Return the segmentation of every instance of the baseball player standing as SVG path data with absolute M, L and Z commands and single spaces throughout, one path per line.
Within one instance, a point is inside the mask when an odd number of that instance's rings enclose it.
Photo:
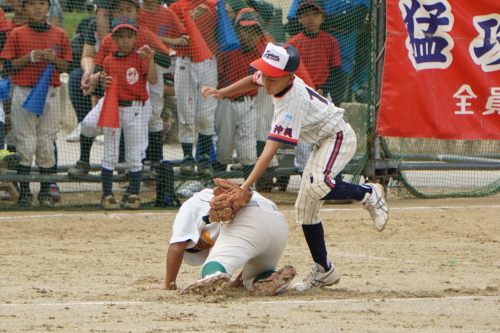
M 253 76 L 249 76 L 226 88 L 219 90 L 208 87 L 202 89 L 203 97 L 212 96 L 217 99 L 240 92 L 255 89 L 256 86 L 263 87 L 268 95 L 272 95 L 275 107 L 272 128 L 263 152 L 250 175 L 242 185 L 242 189 L 248 190 L 251 186 L 264 172 L 281 144 L 313 143 L 314 147 L 306 165 L 295 205 L 297 223 L 302 224 L 303 231 L 313 259 L 315 263 L 308 277 L 301 283 L 294 285 L 295 289 L 300 291 L 314 287 L 323 287 L 339 282 L 340 275 L 328 258 L 323 229 L 319 212 L 324 200 L 335 199 L 353 199 L 362 202 L 373 218 L 377 230 L 382 231 L 388 219 L 388 208 L 383 196 L 383 187 L 379 184 L 355 185 L 334 178 L 353 157 L 356 149 L 356 135 L 343 115 L 345 110 L 336 107 L 293 74 L 300 64 L 300 56 L 294 47 L 283 43 L 269 43 L 261 58 L 250 64 L 259 70 Z
M 215 133 L 214 122 L 217 100 L 203 99 L 200 93 L 201 87 L 206 85 L 211 86 L 217 86 L 217 64 L 215 56 L 219 48 L 214 35 L 217 25 L 216 2 L 209 0 L 181 0 L 169 5 L 171 9 L 182 19 L 186 13 L 191 17 L 210 50 L 204 50 L 205 45 L 194 45 L 191 39 L 189 45 L 178 45 L 175 74 L 175 83 L 174 87 L 176 96 L 179 121 L 179 140 L 182 145 L 184 158 L 181 167 L 181 174 L 186 175 L 192 175 L 194 171 L 193 145 L 197 136 L 200 149 L 198 165 L 198 173 L 211 175 L 213 171 L 209 155 L 212 142 L 212 137 Z M 197 55 L 206 55 L 203 58 Z
M 149 98 L 146 86 L 147 82 L 154 85 L 158 80 L 154 59 L 154 52 L 148 45 L 144 45 L 135 52 L 134 47 L 138 31 L 137 25 L 133 19 L 122 20 L 118 18 L 112 28 L 112 37 L 118 49 L 115 53 L 109 55 L 104 59 L 103 74 L 106 78 L 105 89 L 117 79 L 118 91 L 120 128 L 103 127 L 104 139 L 104 154 L 102 162 L 102 182 L 103 192 L 102 205 L 104 209 L 120 209 L 120 205 L 116 201 L 112 192 L 112 177 L 114 168 L 118 162 L 120 137 L 122 128 L 124 133 L 126 152 L 125 157 L 129 171 L 129 182 L 128 195 L 124 203 L 124 209 L 138 209 L 140 205 L 139 193 L 142 175 L 142 158 L 145 148 L 140 139 L 147 129 L 142 118 L 147 116 L 145 109 L 145 103 Z
M 238 159 L 243 164 L 243 177 L 247 178 L 252 170 L 257 158 L 256 143 L 256 132 L 257 116 L 253 100 L 257 95 L 257 89 L 227 97 L 219 102 L 216 111 L 217 157 L 217 162 L 213 165 L 215 171 L 226 171 L 227 165 L 232 162 L 234 149 L 236 148 Z M 227 86 L 254 72 L 253 68 L 248 65 L 251 61 L 259 58 L 265 48 L 265 44 L 259 42 L 263 39 L 263 28 L 260 16 L 254 11 L 242 11 L 236 16 L 235 29 L 241 44 L 241 48 L 227 52 L 221 52 L 218 57 L 219 77 L 219 87 Z
M 196 266 L 203 265 L 200 272 L 202 279 L 186 286 L 181 292 L 184 293 L 208 290 L 230 280 L 232 274 L 243 265 L 242 273 L 233 281 L 228 284 L 233 287 L 245 287 L 252 295 L 273 295 L 286 289 L 297 272 L 292 266 L 285 266 L 278 271 L 274 271 L 285 248 L 288 236 L 288 221 L 273 202 L 254 192 L 251 202 L 238 213 L 232 222 L 227 224 L 209 223 L 208 214 L 213 193 L 212 189 L 205 189 L 192 197 L 182 205 L 174 221 L 170 243 L 167 254 L 166 265 L 166 278 L 164 283 L 152 286 L 153 289 L 175 290 L 177 287 L 175 282 L 183 259 L 189 265 Z
M 11 80 L 14 86 L 12 96 L 12 130 L 16 139 L 16 149 L 22 156 L 17 173 L 29 175 L 34 156 L 41 174 L 50 174 L 56 171 L 52 168 L 56 162 L 54 144 L 59 128 L 61 114 L 59 108 L 59 87 L 61 83 L 59 77 L 60 72 L 66 71 L 72 58 L 69 40 L 64 30 L 54 27 L 46 22 L 46 18 L 50 5 L 49 0 L 23 0 L 22 5 L 29 20 L 27 24 L 10 31 L 5 47 L 0 54 L 1 59 L 11 60 L 13 75 Z M 54 66 L 51 81 L 46 100 L 39 102 L 44 104 L 43 115 L 39 116 L 22 108 L 23 104 L 49 63 Z M 30 189 L 29 182 L 20 182 L 20 191 L 19 204 L 23 206 L 35 206 Z M 38 198 L 40 205 L 51 206 L 55 203 L 49 193 L 50 183 L 42 182 Z

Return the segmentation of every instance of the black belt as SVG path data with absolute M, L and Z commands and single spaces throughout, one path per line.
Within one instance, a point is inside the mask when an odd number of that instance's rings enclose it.
M 123 100 L 120 100 L 118 101 L 119 107 L 131 107 L 133 104 L 133 102 L 142 102 L 144 105 L 144 102 L 142 101 Z
M 245 101 L 245 97 L 252 99 L 253 99 L 253 96 L 237 96 L 239 97 L 230 98 L 226 98 L 229 100 L 233 102 L 243 102 Z

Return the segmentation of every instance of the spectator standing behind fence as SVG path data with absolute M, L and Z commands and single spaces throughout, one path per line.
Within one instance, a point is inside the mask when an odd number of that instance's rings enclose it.
M 72 59 L 69 40 L 64 30 L 54 27 L 47 23 L 46 18 L 50 5 L 49 0 L 24 0 L 22 3 L 29 20 L 28 24 L 15 29 L 10 33 L 5 46 L 0 54 L 0 58 L 13 61 L 11 63 L 13 72 L 12 81 L 13 86 L 12 107 L 12 130 L 16 139 L 16 147 L 22 158 L 17 172 L 21 175 L 29 175 L 34 156 L 41 174 L 50 174 L 56 171 L 52 168 L 56 162 L 54 147 L 54 141 L 59 130 L 60 119 L 59 98 L 59 88 L 60 84 L 59 73 L 67 70 L 68 64 Z M 44 105 L 43 115 L 39 116 L 22 108 L 22 105 L 49 63 L 54 66 L 49 90 L 45 101 L 41 101 Z M 20 182 L 19 205 L 33 207 L 35 204 L 30 189 L 29 182 Z M 38 198 L 40 206 L 49 206 L 55 204 L 49 193 L 49 187 L 50 183 L 42 182 Z
M 243 177 L 246 179 L 252 170 L 257 158 L 256 145 L 256 112 L 253 99 L 258 93 L 257 89 L 250 91 L 229 96 L 218 102 L 216 113 L 217 159 L 213 166 L 215 171 L 226 171 L 227 164 L 231 164 L 235 147 L 239 162 L 243 165 Z M 241 45 L 239 49 L 227 52 L 221 52 L 218 57 L 219 79 L 219 88 L 221 89 L 251 74 L 256 70 L 247 65 L 261 56 L 266 46 L 261 42 L 263 37 L 263 26 L 260 16 L 254 11 L 247 11 L 243 9 L 236 17 L 234 24 L 236 33 Z
M 158 81 L 154 58 L 154 52 L 148 45 L 144 45 L 135 52 L 134 48 L 138 31 L 135 20 L 127 18 L 113 20 L 112 38 L 118 50 L 104 59 L 103 70 L 101 77 L 105 77 L 104 86 L 106 90 L 114 83 L 117 87 L 116 92 L 118 99 L 120 128 L 104 127 L 104 154 L 102 162 L 102 184 L 103 192 L 102 205 L 104 209 L 121 209 L 120 205 L 115 200 L 112 190 L 112 183 L 113 171 L 118 161 L 121 129 L 123 129 L 126 151 L 125 157 L 129 171 L 129 181 L 128 196 L 122 207 L 126 209 L 140 209 L 140 202 L 139 193 L 142 175 L 142 164 L 143 146 L 140 139 L 147 129 L 142 118 L 148 116 L 148 112 L 145 107 L 145 103 L 149 98 L 146 83 L 154 84 Z
M 141 6 L 137 20 L 139 26 L 143 28 L 147 28 L 158 36 L 160 40 L 168 46 L 185 45 L 189 44 L 189 36 L 184 35 L 185 29 L 181 21 L 173 11 L 158 4 L 158 0 L 144 0 Z M 149 143 L 145 158 L 151 162 L 151 174 L 155 179 L 160 161 L 163 160 L 163 136 L 164 122 L 162 117 L 162 113 L 164 104 L 164 83 L 163 78 L 164 74 L 173 74 L 175 70 L 175 65 L 172 61 L 168 69 L 157 64 L 156 67 L 159 79 L 157 85 L 148 85 L 149 89 L 152 112 L 151 118 L 148 125 L 149 129 L 148 138 Z
M 202 86 L 217 86 L 217 66 L 216 57 L 219 46 L 215 39 L 215 32 L 217 28 L 217 22 L 216 3 L 208 0 L 181 0 L 169 6 L 182 20 L 185 14 L 188 19 L 193 21 L 207 45 L 208 49 L 203 44 L 196 44 L 191 37 L 189 45 L 178 45 L 175 74 L 175 90 L 179 123 L 179 139 L 181 143 L 184 157 L 181 167 L 181 174 L 188 176 L 194 173 L 193 145 L 197 137 L 199 150 L 198 173 L 210 176 L 213 171 L 210 158 L 210 151 L 212 144 L 212 137 L 215 133 L 214 122 L 217 101 L 213 99 L 203 99 L 200 91 Z M 184 22 L 187 29 L 190 22 Z
M 89 163 L 91 147 L 95 137 L 99 131 L 97 124 L 102 107 L 102 98 L 91 111 L 90 111 L 82 122 L 82 131 L 80 137 L 80 157 L 75 166 L 71 167 L 68 172 L 69 176 L 75 178 L 83 177 L 88 174 L 90 167 Z M 136 50 L 147 43 L 155 52 L 154 58 L 156 63 L 163 67 L 169 67 L 170 63 L 169 50 L 157 36 L 147 28 L 143 28 L 139 26 L 135 46 Z M 85 70 L 84 79 L 88 70 L 95 70 L 96 65 L 102 68 L 105 57 L 117 50 L 115 44 L 112 40 L 111 35 L 107 35 L 102 41 L 95 58 L 89 56 L 81 61 L 88 67 Z M 119 17 L 114 20 L 126 18 L 137 19 L 139 6 L 137 2 L 133 0 L 115 0 L 113 7 L 113 14 Z M 87 91 L 94 91 L 99 77 L 99 71 L 88 76 L 87 84 L 83 88 Z M 148 143 L 148 135 L 146 131 L 143 137 L 137 138 L 144 147 L 142 159 L 146 158 L 145 153 Z M 142 117 L 145 122 L 144 126 L 147 127 L 150 117 Z M 149 100 L 145 103 L 151 115 L 151 106 Z
M 63 10 L 59 1 L 60 0 L 50 0 L 51 4 L 49 12 L 47 17 L 49 22 L 54 26 L 57 27 L 64 28 L 64 15 Z

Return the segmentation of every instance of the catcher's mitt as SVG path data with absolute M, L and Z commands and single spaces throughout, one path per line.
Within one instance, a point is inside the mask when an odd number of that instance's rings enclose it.
M 253 195 L 252 191 L 242 190 L 239 185 L 225 179 L 217 178 L 213 180 L 217 186 L 216 186 L 213 191 L 214 196 L 210 203 L 211 208 L 209 211 L 209 218 L 211 222 L 216 222 L 227 223 L 233 220 L 235 216 L 243 207 L 249 203 Z

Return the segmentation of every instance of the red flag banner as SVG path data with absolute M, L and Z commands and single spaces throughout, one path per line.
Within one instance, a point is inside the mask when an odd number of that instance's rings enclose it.
M 387 2 L 387 37 L 380 110 L 377 129 L 379 135 L 408 138 L 427 138 L 469 140 L 484 139 L 500 140 L 500 8 L 498 0 L 477 0 L 473 1 L 445 0 L 400 0 Z
M 106 91 L 99 119 L 97 125 L 101 127 L 106 127 L 119 128 L 120 126 L 119 112 L 118 85 L 118 81 L 116 77 L 113 77 L 113 81 L 110 87 L 106 89 Z

